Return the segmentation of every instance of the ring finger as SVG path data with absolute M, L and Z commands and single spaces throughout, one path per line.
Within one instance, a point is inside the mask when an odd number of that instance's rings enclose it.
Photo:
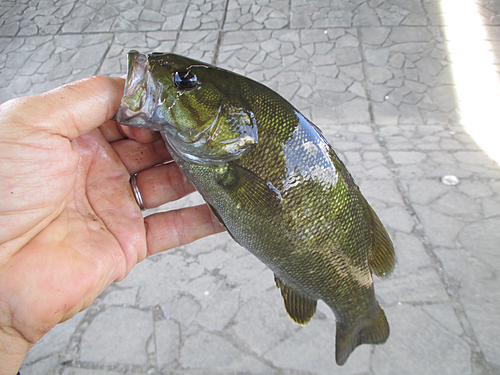
M 137 186 L 146 208 L 153 208 L 161 205 L 181 198 L 195 191 L 195 189 L 175 163 L 169 163 L 147 169 L 137 174 Z

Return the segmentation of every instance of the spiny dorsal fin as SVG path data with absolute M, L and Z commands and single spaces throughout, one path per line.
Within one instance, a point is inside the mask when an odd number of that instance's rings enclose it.
M 275 275 L 275 281 L 278 288 L 280 288 L 282 296 L 284 300 L 286 310 L 290 317 L 297 323 L 301 325 L 307 325 L 311 320 L 315 313 L 317 301 L 309 298 L 296 291 L 284 283 Z
M 372 247 L 371 255 L 368 260 L 369 265 L 371 269 L 376 276 L 382 279 L 390 275 L 394 268 L 396 260 L 394 248 L 391 240 L 384 226 L 371 206 L 364 200 L 371 217 Z

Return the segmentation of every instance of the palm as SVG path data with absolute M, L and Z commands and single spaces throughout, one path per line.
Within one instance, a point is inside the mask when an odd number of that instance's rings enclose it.
M 38 195 L 45 198 L 40 201 L 26 201 L 11 218 L 17 228 L 24 227 L 27 234 L 37 229 L 35 223 L 47 223 L 46 227 L 38 233 L 17 253 L 10 259 L 7 273 L 2 274 L 4 289 L 11 296 L 2 296 L 2 301 L 9 303 L 14 314 L 15 328 L 29 340 L 35 342 L 54 324 L 70 317 L 87 306 L 112 281 L 123 278 L 133 265 L 146 256 L 146 237 L 141 213 L 130 194 L 128 186 L 129 173 L 113 149 L 99 131 L 95 130 L 62 147 L 59 142 L 69 143 L 68 139 L 53 140 L 57 148 L 41 150 L 33 147 L 34 155 L 23 154 L 27 160 L 39 158 L 38 172 L 34 174 L 32 164 L 18 165 L 17 174 L 25 177 L 26 190 L 31 190 L 33 185 L 39 187 Z M 32 290 L 39 290 L 43 292 L 31 294 L 14 308 L 12 300 Z M 19 278 L 18 275 L 28 275 L 29 280 Z M 33 321 L 33 316 L 38 317 L 39 321 Z M 53 153 L 59 153 L 56 161 Z M 32 212 L 29 217 L 23 212 Z

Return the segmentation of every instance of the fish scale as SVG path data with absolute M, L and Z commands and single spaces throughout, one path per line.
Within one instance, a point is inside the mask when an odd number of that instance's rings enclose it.
M 138 126 L 160 131 L 174 160 L 210 206 L 214 214 L 235 240 L 262 261 L 274 272 L 276 285 L 280 289 L 288 314 L 299 324 L 306 325 L 315 315 L 317 300 L 321 299 L 332 309 L 336 318 L 336 362 L 343 365 L 353 350 L 360 344 L 381 344 L 389 337 L 389 326 L 384 312 L 375 297 L 372 272 L 381 277 L 388 275 L 394 267 L 395 255 L 391 240 L 384 227 L 357 187 L 352 177 L 320 131 L 288 102 L 269 88 L 248 78 L 195 60 L 172 54 L 155 53 L 146 56 L 132 50 L 129 54 L 129 72 L 124 96 L 117 120 L 125 125 Z

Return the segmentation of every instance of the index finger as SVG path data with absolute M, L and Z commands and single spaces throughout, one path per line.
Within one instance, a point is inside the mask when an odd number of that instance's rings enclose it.
M 119 140 L 128 139 L 132 139 L 138 142 L 143 143 L 149 143 L 161 137 L 160 133 L 156 131 L 152 131 L 148 129 L 144 128 L 132 127 L 120 124 L 113 120 L 110 120 L 100 126 L 101 132 L 109 143 L 114 142 Z
M 60 135 L 72 140 L 91 131 L 112 118 L 118 110 L 122 98 L 124 83 L 124 79 L 99 76 L 95 76 L 67 84 L 42 94 L 14 99 L 2 105 L 2 111 L 8 111 L 11 120 L 20 125 L 25 125 L 54 134 Z

